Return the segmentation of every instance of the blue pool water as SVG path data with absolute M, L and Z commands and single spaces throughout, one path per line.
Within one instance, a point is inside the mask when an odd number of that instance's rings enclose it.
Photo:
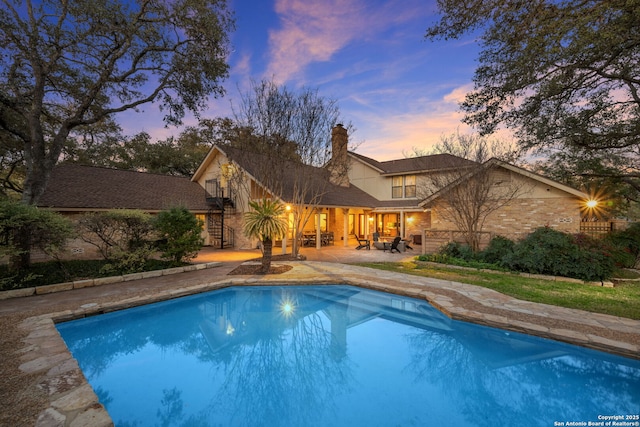
M 353 287 L 324 285 L 287 287 L 236 287 L 59 324 L 58 330 L 117 426 L 492 426 L 552 426 L 570 422 L 594 422 L 608 416 L 621 416 L 634 424 L 640 411 L 640 361 L 623 358 L 539 338 L 451 320 L 423 301 Z

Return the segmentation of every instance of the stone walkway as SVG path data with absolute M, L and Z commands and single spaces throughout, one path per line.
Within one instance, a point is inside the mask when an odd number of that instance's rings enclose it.
M 640 321 L 521 301 L 484 288 L 447 281 L 388 272 L 332 262 L 316 261 L 292 262 L 293 269 L 283 274 L 262 276 L 241 276 L 227 275 L 240 263 L 257 252 L 228 254 L 225 260 L 212 264 L 212 257 L 220 256 L 213 251 L 201 255 L 197 261 L 210 263 L 207 268 L 177 274 L 173 270 L 162 276 L 119 282 L 101 286 L 85 287 L 69 291 L 0 301 L 0 319 L 5 316 L 19 316 L 20 339 L 13 351 L 19 358 L 20 375 L 34 379 L 23 386 L 15 384 L 18 393 L 41 393 L 46 402 L 34 420 L 35 426 L 111 426 L 112 422 L 61 339 L 54 326 L 58 322 L 231 286 L 254 285 L 315 283 L 322 284 L 348 284 L 427 300 L 452 318 L 522 332 L 640 359 Z M 380 257 L 389 258 L 389 253 L 356 253 L 352 248 L 344 248 L 345 255 L 339 255 L 343 248 L 339 248 L 330 255 L 307 251 L 317 256 L 342 258 L 344 262 L 356 259 Z M 395 261 L 415 254 L 397 254 Z

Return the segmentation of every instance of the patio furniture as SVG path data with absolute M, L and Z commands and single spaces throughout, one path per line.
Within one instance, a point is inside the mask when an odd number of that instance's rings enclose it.
M 405 249 L 413 250 L 413 249 L 410 245 L 412 239 L 411 238 L 408 240 L 402 240 L 401 243 L 403 243 L 405 247 Z
M 357 241 L 358 241 L 358 246 L 355 248 L 358 250 L 365 248 L 368 250 L 370 250 L 370 240 L 361 238 L 359 236 L 355 235 L 354 235 Z
M 390 246 L 390 242 L 378 241 L 374 241 L 373 244 L 376 249 L 386 251 Z
M 323 246 L 328 245 L 333 245 L 334 243 L 334 233 L 332 232 L 326 232 L 321 234 L 321 243 Z
M 315 246 L 316 244 L 316 234 L 314 233 L 308 232 L 304 232 L 302 238 L 302 242 L 303 246 Z
M 393 253 L 394 250 L 398 252 L 399 253 L 401 252 L 399 248 L 398 247 L 402 240 L 400 236 L 397 236 L 390 245 L 390 253 Z

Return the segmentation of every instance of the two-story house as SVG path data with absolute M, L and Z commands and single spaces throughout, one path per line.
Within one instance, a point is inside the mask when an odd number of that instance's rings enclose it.
M 443 241 L 460 238 L 459 228 L 447 213 L 452 203 L 451 194 L 459 194 L 459 188 L 469 189 L 479 170 L 490 169 L 494 187 L 518 186 L 519 190 L 483 219 L 482 230 L 486 235 L 499 234 L 512 238 L 523 237 L 537 227 L 548 226 L 566 232 L 579 232 L 588 195 L 577 190 L 510 164 L 493 159 L 480 167 L 477 163 L 447 154 L 398 159 L 381 162 L 347 150 L 347 131 L 339 124 L 332 131 L 332 162 L 322 167 L 306 166 L 227 146 L 213 146 L 191 179 L 69 164 L 58 165 L 53 171 L 49 185 L 39 204 L 41 207 L 71 214 L 116 208 L 139 209 L 152 213 L 171 206 L 182 205 L 203 218 L 207 225 L 203 233 L 206 244 L 216 247 L 253 248 L 258 243 L 242 235 L 242 214 L 248 210 L 248 200 L 269 197 L 278 198 L 289 207 L 290 234 L 281 244 L 291 244 L 294 229 L 299 229 L 304 240 L 300 244 L 311 244 L 321 249 L 323 244 L 352 245 L 354 236 L 370 238 L 376 231 L 381 237 L 394 236 L 411 237 L 426 250 L 435 250 Z M 438 187 L 436 177 L 454 176 L 446 185 Z M 296 226 L 294 212 L 305 221 Z

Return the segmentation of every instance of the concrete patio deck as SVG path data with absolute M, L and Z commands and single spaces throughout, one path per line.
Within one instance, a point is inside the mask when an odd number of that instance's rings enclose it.
M 227 275 L 244 261 L 262 256 L 259 251 L 203 250 L 195 262 L 208 264 L 210 268 L 165 275 L 49 294 L 0 300 L 0 326 L 3 330 L 2 356 L 13 355 L 12 360 L 0 372 L 3 380 L 2 406 L 10 412 L 0 415 L 0 425 L 73 426 L 110 426 L 112 422 L 57 332 L 55 322 L 106 312 L 230 286 L 309 283 L 328 284 L 348 284 L 427 300 L 452 318 L 536 335 L 640 359 L 640 321 L 521 301 L 484 288 L 459 283 L 395 273 L 348 265 L 353 262 L 411 260 L 420 250 L 392 254 L 373 249 L 356 251 L 353 246 L 336 245 L 319 249 L 303 248 L 301 252 L 307 257 L 306 261 L 286 262 L 294 267 L 288 272 L 276 275 L 247 276 Z M 25 396 L 31 396 L 26 403 L 21 403 Z M 281 253 L 274 247 L 274 255 Z M 6 397 L 9 391 L 13 399 Z

